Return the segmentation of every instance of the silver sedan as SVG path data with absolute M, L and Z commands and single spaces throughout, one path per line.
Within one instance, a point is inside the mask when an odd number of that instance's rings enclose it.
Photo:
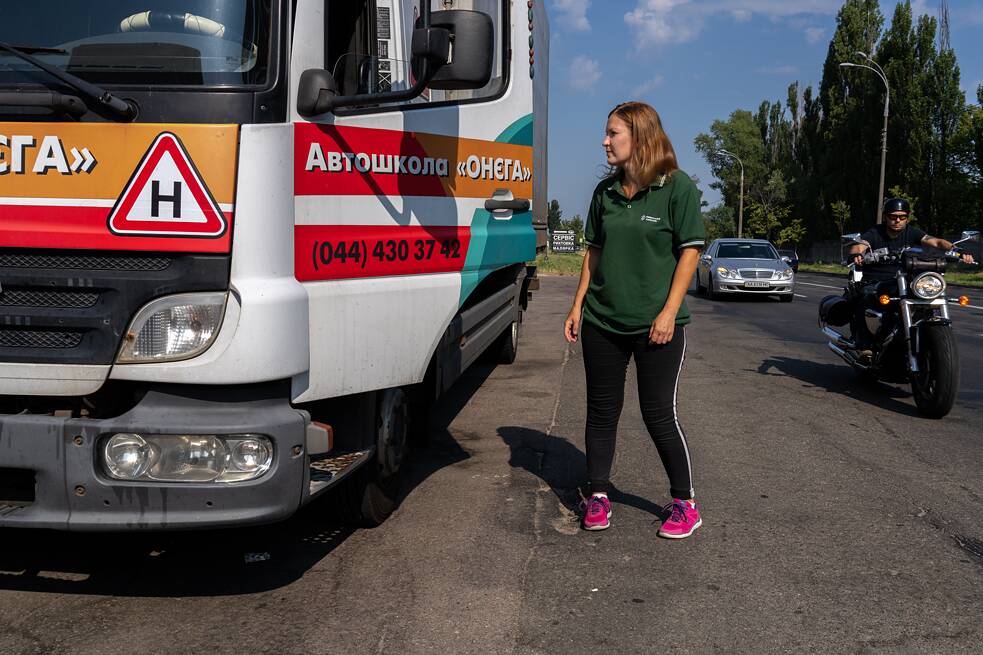
M 697 272 L 697 292 L 711 297 L 734 294 L 777 295 L 782 302 L 791 302 L 794 297 L 794 272 L 769 241 L 760 239 L 742 239 L 730 238 L 714 240 L 701 256 Z

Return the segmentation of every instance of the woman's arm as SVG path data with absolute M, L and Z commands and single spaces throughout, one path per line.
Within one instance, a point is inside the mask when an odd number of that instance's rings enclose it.
M 672 340 L 674 332 L 676 316 L 689 287 L 698 264 L 701 249 L 696 247 L 688 247 L 681 250 L 666 302 L 662 310 L 653 322 L 649 335 L 649 342 L 657 344 L 665 344 Z
M 564 328 L 565 337 L 568 342 L 575 343 L 579 335 L 583 301 L 586 295 L 592 276 L 600 257 L 600 249 L 589 245 L 583 260 L 579 284 L 574 298 L 573 305 L 565 321 Z

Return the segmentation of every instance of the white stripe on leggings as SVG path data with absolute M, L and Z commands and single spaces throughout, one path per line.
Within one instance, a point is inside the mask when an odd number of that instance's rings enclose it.
M 691 486 L 689 491 L 691 496 L 695 496 L 695 492 L 692 486 L 692 476 L 691 461 L 685 436 L 678 420 L 677 407 L 677 395 L 679 378 L 685 357 L 686 343 L 685 330 L 683 333 L 683 351 L 677 373 L 673 397 L 673 408 L 674 420 L 677 430 L 682 442 L 686 456 L 689 477 Z

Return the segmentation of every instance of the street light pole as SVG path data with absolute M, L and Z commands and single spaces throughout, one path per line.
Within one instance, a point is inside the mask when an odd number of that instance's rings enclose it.
M 881 223 L 881 215 L 880 206 L 884 199 L 884 194 L 888 123 L 890 91 L 886 75 L 883 70 L 868 54 L 858 51 L 857 54 L 864 58 L 870 65 L 847 62 L 840 63 L 839 67 L 851 67 L 862 68 L 873 71 L 881 80 L 885 87 L 885 98 L 883 114 L 884 120 L 881 137 L 881 158 L 879 187 L 877 201 L 875 205 L 875 220 L 877 224 Z
M 743 218 L 743 200 L 744 178 L 744 169 L 743 164 L 739 157 L 723 149 L 721 149 L 716 152 L 732 158 L 738 162 L 740 166 L 740 182 L 739 203 L 738 226 L 737 237 L 742 238 Z

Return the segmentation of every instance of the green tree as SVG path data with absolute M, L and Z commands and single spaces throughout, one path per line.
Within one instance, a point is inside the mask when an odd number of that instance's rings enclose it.
M 851 213 L 850 207 L 848 203 L 842 200 L 838 200 L 830 204 L 833 220 L 837 227 L 837 231 L 839 235 L 845 234 L 846 226 L 850 221 Z
M 703 216 L 707 243 L 715 239 L 736 236 L 736 231 L 733 207 L 721 204 L 708 210 L 703 212 Z
M 582 241 L 584 236 L 584 224 L 580 214 L 576 214 L 573 218 L 561 224 L 561 229 L 573 230 L 575 232 L 578 242 Z
M 866 70 L 841 68 L 839 63 L 856 61 L 858 51 L 872 54 L 884 21 L 877 0 L 847 0 L 837 14 L 837 25 L 827 52 L 819 94 L 821 109 L 822 152 L 819 173 L 823 182 L 821 192 L 824 196 L 830 192 L 845 200 L 861 214 L 873 218 L 875 210 L 874 204 L 879 174 L 880 132 L 883 102 L 883 85 L 876 75 Z
M 557 200 L 553 198 L 550 202 L 548 206 L 547 218 L 548 228 L 550 232 L 561 229 L 562 221 L 562 211 Z

